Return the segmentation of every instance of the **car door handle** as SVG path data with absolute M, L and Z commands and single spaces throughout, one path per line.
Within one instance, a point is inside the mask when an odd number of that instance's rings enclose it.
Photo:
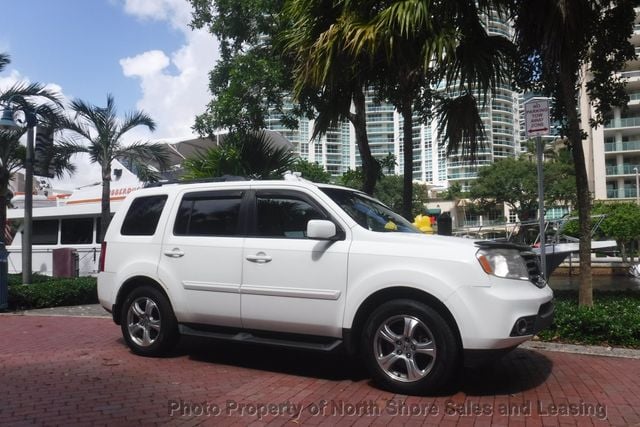
M 164 252 L 164 256 L 165 255 L 172 258 L 178 258 L 184 256 L 185 254 L 183 251 L 178 248 L 173 248 L 172 250 L 166 251 Z
M 259 263 L 267 263 L 271 261 L 272 259 L 271 257 L 262 252 L 260 252 L 255 255 L 250 255 L 246 257 L 247 260 L 252 262 Z

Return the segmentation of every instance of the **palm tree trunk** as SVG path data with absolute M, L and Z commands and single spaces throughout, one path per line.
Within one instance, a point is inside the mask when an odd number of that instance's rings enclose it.
M 569 138 L 574 162 L 576 177 L 577 202 L 580 236 L 579 251 L 580 269 L 579 306 L 593 306 L 593 297 L 591 267 L 591 196 L 588 184 L 588 178 L 579 120 L 576 108 L 577 108 L 575 93 L 576 83 L 572 73 L 560 69 L 560 80 L 567 114 L 569 129 Z
M 109 164 L 104 166 L 103 165 L 102 176 L 102 183 L 101 218 L 101 230 L 100 237 L 103 241 L 110 221 L 110 193 L 111 171 L 111 165 Z
M 356 140 L 362 162 L 362 167 L 364 176 L 363 191 L 369 195 L 373 195 L 376 183 L 378 178 L 380 166 L 378 162 L 373 158 L 369 144 L 366 128 L 366 109 L 364 89 L 354 91 L 353 100 L 355 109 L 355 113 L 349 113 L 348 117 L 354 127 Z
M 403 186 L 402 209 L 402 214 L 408 221 L 413 221 L 412 208 L 413 173 L 413 119 L 412 98 L 409 96 L 404 96 L 402 100 L 402 105 L 401 112 L 403 119 L 403 159 L 404 163 L 403 170 Z

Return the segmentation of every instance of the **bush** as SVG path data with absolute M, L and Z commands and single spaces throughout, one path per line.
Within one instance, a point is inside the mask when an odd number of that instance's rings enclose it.
M 550 328 L 540 332 L 539 336 L 542 340 L 584 344 L 619 346 L 640 348 L 640 293 L 633 291 L 599 292 L 595 293 L 593 307 L 578 307 L 577 293 L 572 291 L 556 292 L 556 311 L 554 321 Z
M 20 276 L 15 275 L 11 275 L 9 279 L 8 296 L 9 309 L 25 309 L 40 308 L 86 304 L 94 304 L 98 302 L 97 293 L 97 283 L 96 278 L 92 277 L 66 278 L 52 278 L 47 276 L 33 275 L 33 283 L 29 285 L 23 285 Z

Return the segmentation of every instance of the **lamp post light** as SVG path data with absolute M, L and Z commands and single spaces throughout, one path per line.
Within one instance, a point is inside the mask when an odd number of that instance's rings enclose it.
M 37 119 L 35 114 L 31 109 L 26 106 L 21 105 L 15 109 L 11 107 L 11 98 L 6 102 L 2 117 L 0 121 L 0 128 L 8 129 L 19 128 L 26 126 L 27 130 L 27 138 L 25 162 L 24 168 L 25 172 L 24 215 L 24 224 L 22 236 L 22 280 L 24 284 L 30 284 L 32 280 L 32 219 L 33 197 L 33 165 L 35 138 L 35 127 L 37 123 Z M 21 111 L 24 115 L 24 121 L 15 121 L 14 116 L 16 111 Z M 5 259 L 5 265 L 3 271 L 6 278 L 6 248 L 1 248 L 5 253 L 0 255 L 0 260 Z

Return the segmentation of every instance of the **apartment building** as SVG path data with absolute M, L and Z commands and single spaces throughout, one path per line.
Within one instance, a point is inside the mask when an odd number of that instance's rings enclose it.
M 588 137 L 584 143 L 590 188 L 596 200 L 635 200 L 640 190 L 637 186 L 638 174 L 640 170 L 640 59 L 636 58 L 626 64 L 625 68 L 618 74 L 627 80 L 626 90 L 630 99 L 626 110 L 619 108 L 614 109 L 611 119 L 608 123 L 595 129 L 587 129 Z M 631 40 L 636 49 L 636 54 L 640 54 L 640 8 L 636 8 L 636 17 L 633 34 Z M 584 124 L 594 113 L 586 100 L 585 92 L 583 87 L 580 106 Z

